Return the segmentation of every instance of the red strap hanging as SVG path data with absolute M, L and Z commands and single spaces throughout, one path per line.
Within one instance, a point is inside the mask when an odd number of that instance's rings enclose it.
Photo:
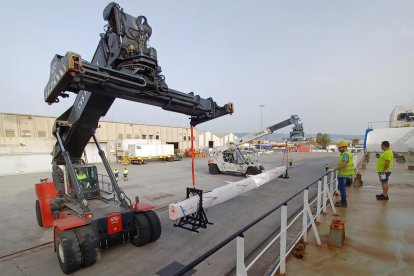
M 193 187 L 195 187 L 194 168 L 194 149 L 193 140 L 194 142 L 193 133 L 193 127 L 191 124 L 191 146 L 192 162 L 192 177 Z

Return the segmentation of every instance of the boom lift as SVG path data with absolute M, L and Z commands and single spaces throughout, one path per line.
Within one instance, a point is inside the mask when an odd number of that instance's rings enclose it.
M 298 141 L 303 140 L 304 135 L 302 122 L 301 124 L 300 119 L 297 115 L 292 115 L 289 119 L 268 127 L 266 127 L 259 131 L 245 136 L 236 140 L 216 148 L 216 155 L 208 159 L 209 172 L 214 175 L 223 172 L 229 172 L 253 175 L 261 173 L 264 168 L 261 164 L 252 162 L 246 159 L 241 152 L 238 147 L 243 144 L 255 139 L 259 138 L 265 135 L 270 134 L 277 130 L 285 127 L 294 124 L 293 130 L 290 134 L 290 141 Z
M 168 88 L 158 63 L 156 50 L 148 46 L 147 42 L 152 34 L 152 30 L 144 16 L 135 17 L 126 13 L 115 3 L 111 3 L 104 9 L 103 17 L 108 23 L 105 27 L 105 33 L 100 34 L 100 40 L 94 56 L 91 62 L 84 61 L 79 54 L 69 52 L 64 56 L 56 55 L 52 61 L 50 78 L 44 92 L 45 101 L 50 104 L 59 102 L 58 97 L 65 98 L 69 96 L 65 91 L 77 94 L 74 104 L 54 122 L 53 133 L 57 140 L 52 154 L 53 182 L 43 181 L 35 186 L 37 196 L 36 209 L 38 224 L 43 227 L 52 226 L 54 231 L 54 246 L 62 272 L 67 274 L 96 263 L 98 249 L 104 249 L 118 241 L 130 241 L 137 247 L 157 240 L 161 234 L 161 226 L 159 218 L 152 210 L 154 206 L 140 202 L 137 195 L 133 203 L 118 184 L 107 159 L 94 134 L 100 118 L 106 114 L 116 98 L 134 101 L 161 107 L 166 110 L 190 115 L 192 126 L 229 114 L 234 111 L 231 103 L 219 107 L 211 98 L 204 99 L 193 93 L 184 93 Z M 109 180 L 103 181 L 98 179 L 98 173 L 95 165 L 85 163 L 81 158 L 85 147 L 92 137 L 98 149 Z M 102 189 L 102 185 L 108 185 L 108 190 Z

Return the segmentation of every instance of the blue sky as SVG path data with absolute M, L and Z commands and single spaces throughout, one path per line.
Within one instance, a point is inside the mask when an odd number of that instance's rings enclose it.
M 270 125 L 286 119 L 292 114 L 298 114 L 302 119 L 307 133 L 322 132 L 344 134 L 363 134 L 368 121 L 387 121 L 394 105 L 406 105 L 414 100 L 414 1 L 182 1 L 125 1 L 117 2 L 131 15 L 146 15 L 153 30 L 150 45 L 158 50 L 158 59 L 169 87 L 184 92 L 194 92 L 204 97 L 213 97 L 220 105 L 233 101 L 236 113 L 200 125 L 199 129 L 215 132 L 251 132 L 260 128 L 260 105 L 264 104 L 263 125 Z M 49 107 L 43 100 L 43 90 L 48 80 L 50 62 L 55 54 L 63 55 L 68 51 L 79 53 L 85 60 L 91 60 L 106 22 L 102 19 L 102 12 L 108 1 L 9 1 L 2 4 L 2 32 L 1 53 L 0 112 L 58 116 L 72 105 L 75 95 Z M 104 119 L 137 123 L 179 126 L 188 126 L 189 121 L 185 115 L 171 113 L 155 107 L 117 99 Z

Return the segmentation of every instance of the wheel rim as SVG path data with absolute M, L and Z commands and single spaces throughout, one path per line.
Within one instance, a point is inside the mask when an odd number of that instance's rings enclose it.
M 135 223 L 136 233 L 138 233 L 134 236 L 133 237 L 134 239 L 138 239 L 139 237 L 139 230 L 136 224 Z
M 64 253 L 62 244 L 59 243 L 59 249 L 58 247 L 59 255 L 60 259 L 62 263 L 65 263 L 64 258 Z

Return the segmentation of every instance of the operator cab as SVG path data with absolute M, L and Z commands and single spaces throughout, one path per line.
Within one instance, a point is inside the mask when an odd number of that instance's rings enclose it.
M 80 189 L 83 193 L 85 198 L 90 199 L 99 197 L 100 191 L 96 166 L 92 164 L 73 164 L 73 166 L 77 180 Z M 72 196 L 70 197 L 76 196 L 75 192 L 72 193 L 73 186 L 74 184 L 71 180 L 66 166 L 66 170 L 65 174 L 66 178 L 66 183 L 67 195 Z
M 243 156 L 237 148 L 236 150 L 232 151 L 225 151 L 223 155 L 223 160 L 226 162 L 238 164 L 242 164 L 247 162 Z

